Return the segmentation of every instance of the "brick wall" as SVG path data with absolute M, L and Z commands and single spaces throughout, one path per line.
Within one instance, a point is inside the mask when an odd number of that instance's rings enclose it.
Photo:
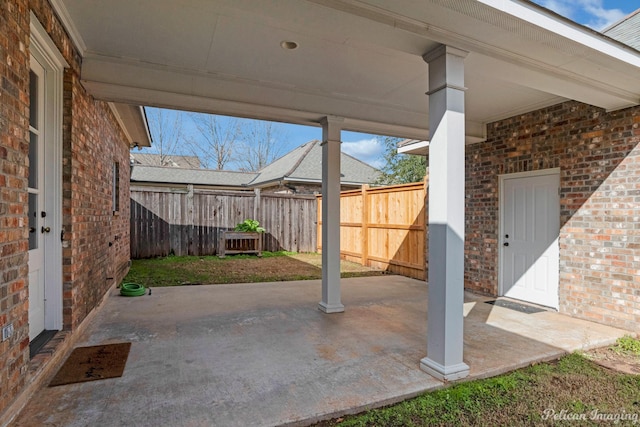
M 28 231 L 25 226 L 27 222 L 28 134 L 28 115 L 29 58 L 28 49 L 29 34 L 28 5 L 26 0 L 0 3 L 0 192 L 0 325 L 14 323 L 15 332 L 12 338 L 0 343 L 0 412 L 6 407 L 7 403 L 17 395 L 24 386 L 29 343 L 28 333 L 27 272 Z
M 64 103 L 65 115 L 63 145 L 63 190 L 68 196 L 63 199 L 65 242 L 63 253 L 64 322 L 65 328 L 75 329 L 92 309 L 99 303 L 110 286 L 116 281 L 120 281 L 126 272 L 129 258 L 129 205 L 128 201 L 129 187 L 128 146 L 124 143 L 125 139 L 115 122 L 109 107 L 104 103 L 93 100 L 80 85 L 78 73 L 70 71 L 65 74 L 65 96 Z M 114 160 L 120 163 L 120 210 L 116 216 L 112 210 L 112 177 Z
M 24 388 L 29 381 L 28 272 L 27 188 L 29 135 L 28 121 L 29 101 L 29 36 L 30 10 L 35 14 L 69 64 L 64 77 L 63 174 L 63 225 L 66 240 L 63 244 L 64 329 L 75 330 L 90 311 L 100 302 L 108 288 L 123 277 L 127 270 L 129 257 L 129 192 L 128 144 L 107 104 L 93 100 L 85 91 L 79 81 L 80 59 L 65 31 L 46 0 L 13 0 L 0 2 L 0 286 L 0 326 L 12 322 L 16 331 L 10 339 L 0 343 L 0 415 Z M 114 161 L 120 161 L 120 213 L 115 216 L 112 211 L 112 169 Z
M 29 336 L 28 332 L 27 273 L 28 232 L 25 227 L 27 223 L 27 213 L 28 141 L 28 107 L 29 65 L 28 43 L 29 37 L 29 21 L 24 24 L 24 15 L 28 16 L 27 0 L 0 3 L 0 189 L 0 327 L 12 322 L 16 330 L 12 338 L 0 343 L 0 414 L 7 404 L 7 400 L 15 398 L 25 384 L 25 366 L 28 361 Z
M 467 146 L 466 201 L 465 287 L 478 292 L 495 295 L 498 291 L 498 175 L 559 167 L 561 172 L 560 293 L 560 311 L 579 317 L 635 330 L 640 324 L 640 106 L 608 113 L 601 109 L 576 102 L 564 103 L 490 124 L 487 128 L 487 142 Z

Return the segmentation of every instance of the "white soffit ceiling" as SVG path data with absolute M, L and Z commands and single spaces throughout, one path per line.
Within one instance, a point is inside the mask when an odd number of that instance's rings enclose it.
M 467 134 L 481 140 L 485 123 L 573 98 L 611 110 L 637 104 L 640 100 L 640 54 L 523 1 L 491 0 L 186 0 L 179 2 L 171 0 L 52 0 L 71 34 L 83 51 L 82 82 L 98 99 L 310 124 L 327 115 L 344 116 L 346 128 L 422 139 L 428 136 L 427 66 L 421 56 L 442 42 L 471 52 L 465 61 L 466 85 Z M 286 39 L 300 44 L 296 50 L 283 50 L 279 44 Z

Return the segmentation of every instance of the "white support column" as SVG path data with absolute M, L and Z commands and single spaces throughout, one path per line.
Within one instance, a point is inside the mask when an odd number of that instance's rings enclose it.
M 319 304 L 319 309 L 326 313 L 335 313 L 344 312 L 344 307 L 341 302 L 340 275 L 340 187 L 341 127 L 343 120 L 337 117 L 327 117 L 321 122 L 323 131 L 322 154 L 322 300 Z
M 427 357 L 421 360 L 421 369 L 442 380 L 454 380 L 468 376 L 469 368 L 463 361 L 464 248 L 465 194 L 465 165 L 464 62 L 467 52 L 442 45 L 422 57 L 429 65 L 429 121 L 430 133 L 429 158 L 429 251 Z

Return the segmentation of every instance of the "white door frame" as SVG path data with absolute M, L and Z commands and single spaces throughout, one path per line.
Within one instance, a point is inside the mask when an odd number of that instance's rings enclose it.
M 501 296 L 505 295 L 503 279 L 504 259 L 503 237 L 505 233 L 503 217 L 505 208 L 505 201 L 504 186 L 505 181 L 509 179 L 524 178 L 549 175 L 556 175 L 560 176 L 561 168 L 551 168 L 549 169 L 545 169 L 526 172 L 521 172 L 498 175 L 499 183 L 499 198 L 498 221 L 499 222 L 498 231 L 498 295 Z M 558 309 L 557 303 L 553 308 Z M 558 284 L 558 291 L 559 289 L 559 282 Z
M 51 230 L 44 240 L 44 248 L 45 258 L 44 262 L 45 286 L 45 330 L 61 330 L 63 326 L 63 288 L 61 235 L 62 231 L 62 137 L 63 115 L 63 82 L 64 68 L 69 66 L 66 61 L 33 13 L 31 11 L 30 24 L 30 55 L 45 68 L 44 97 L 44 110 L 45 114 L 44 131 L 46 142 L 44 146 L 45 176 L 44 188 L 45 194 L 44 209 L 47 213 L 46 224 Z

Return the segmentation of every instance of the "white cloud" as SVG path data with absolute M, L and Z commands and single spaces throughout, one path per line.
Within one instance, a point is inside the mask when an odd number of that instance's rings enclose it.
M 603 3 L 603 0 L 538 0 L 537 3 L 561 15 L 599 31 L 618 21 L 628 14 L 618 8 L 606 8 Z
M 575 6 L 574 2 L 568 2 L 564 0 L 543 0 L 537 1 L 540 5 L 561 15 L 573 19 L 573 13 L 574 15 Z
M 380 167 L 385 164 L 382 157 L 384 150 L 383 144 L 375 138 L 371 138 L 352 142 L 344 141 L 341 146 L 343 152 L 375 167 Z
M 597 30 L 601 30 L 607 27 L 625 17 L 626 13 L 619 9 L 607 9 L 602 6 L 602 1 L 590 0 L 579 0 L 578 3 L 582 5 L 587 13 L 592 16 L 592 20 L 588 22 L 587 25 Z

